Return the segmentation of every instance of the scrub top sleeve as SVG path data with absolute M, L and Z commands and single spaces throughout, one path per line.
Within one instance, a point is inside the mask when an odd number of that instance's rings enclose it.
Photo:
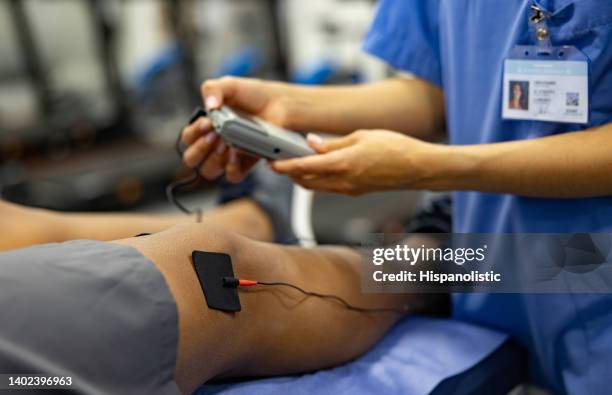
M 439 44 L 439 0 L 381 0 L 378 6 L 377 13 L 371 27 L 364 40 L 363 49 L 367 52 L 383 60 L 396 69 L 412 73 L 417 77 L 428 81 L 442 88 L 441 66 Z

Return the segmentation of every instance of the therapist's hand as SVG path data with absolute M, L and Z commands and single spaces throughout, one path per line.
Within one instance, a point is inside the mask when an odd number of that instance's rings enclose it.
M 399 189 L 434 189 L 432 182 L 432 171 L 438 158 L 444 155 L 445 146 L 424 142 L 396 132 L 381 130 L 366 130 L 355 132 L 343 138 L 323 140 L 316 135 L 309 134 L 308 143 L 320 154 L 306 157 L 272 162 L 271 166 L 276 172 L 290 176 L 297 183 L 308 189 L 340 193 L 355 196 L 370 192 Z
M 287 127 L 291 108 L 290 104 L 291 88 L 288 84 L 250 79 L 227 77 L 219 79 L 206 81 L 201 88 L 207 110 L 218 108 L 225 104 L 237 109 L 257 116 L 279 126 Z M 184 153 L 183 160 L 188 167 L 194 168 L 201 163 L 200 172 L 204 177 L 210 180 L 218 178 L 225 172 L 228 181 L 237 183 L 243 180 L 253 166 L 258 162 L 257 158 L 227 146 L 214 132 L 210 120 L 203 117 L 182 130 L 182 142 L 189 146 Z

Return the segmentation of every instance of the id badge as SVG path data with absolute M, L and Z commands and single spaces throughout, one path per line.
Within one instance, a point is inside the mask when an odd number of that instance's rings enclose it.
M 587 57 L 576 48 L 571 46 L 551 47 L 549 52 L 543 54 L 534 46 L 516 46 L 504 63 L 503 82 L 502 119 L 519 120 L 530 120 L 584 124 L 589 122 L 589 63 Z

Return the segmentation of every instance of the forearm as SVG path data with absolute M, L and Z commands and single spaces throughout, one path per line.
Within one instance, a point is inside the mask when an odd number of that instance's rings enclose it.
M 593 129 L 562 134 L 538 139 L 491 144 L 468 146 L 442 147 L 436 149 L 437 154 L 428 159 L 431 163 L 432 173 L 422 184 L 426 189 L 441 190 L 473 190 L 496 193 L 506 193 L 525 196 L 540 197 L 572 198 L 605 196 L 612 195 L 612 123 Z
M 422 80 L 403 78 L 393 78 L 381 82 L 352 86 L 316 87 L 291 86 L 289 103 L 289 122 L 292 128 L 308 131 L 317 131 L 338 134 L 346 134 L 361 129 L 386 129 L 399 131 L 424 140 L 439 140 L 445 133 L 444 97 L 440 89 Z

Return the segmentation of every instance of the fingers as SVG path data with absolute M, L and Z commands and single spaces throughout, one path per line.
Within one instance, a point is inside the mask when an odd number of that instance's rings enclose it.
M 181 134 L 181 141 L 186 145 L 191 145 L 195 142 L 201 137 L 208 132 L 212 131 L 212 123 L 208 118 L 200 117 L 193 123 L 184 128 Z
M 316 155 L 293 159 L 272 162 L 271 165 L 273 170 L 279 173 L 288 175 L 292 177 L 302 177 L 306 175 L 323 175 L 340 174 L 346 172 L 346 167 L 342 160 L 342 154 L 339 152 L 333 152 L 328 154 Z
M 212 148 L 217 143 L 218 137 L 216 133 L 210 132 L 209 133 L 195 141 L 192 145 L 188 147 L 184 153 L 183 157 L 183 161 L 187 167 L 194 168 L 207 158 Z
M 185 165 L 193 169 L 200 164 L 199 173 L 208 180 L 215 180 L 225 172 L 228 181 L 235 183 L 241 182 L 259 159 L 231 148 L 214 133 L 210 133 L 199 139 L 185 151 L 183 158 Z
M 242 182 L 252 167 L 257 163 L 259 159 L 250 155 L 241 152 L 233 148 L 229 149 L 229 156 L 226 168 L 226 178 L 229 182 L 236 183 Z
M 312 148 L 318 153 L 323 153 L 323 147 L 324 141 L 319 135 L 312 133 L 308 133 L 306 137 L 307 142 L 311 148 Z
M 216 146 L 212 149 L 205 162 L 200 168 L 200 172 L 203 177 L 209 180 L 214 180 L 221 176 L 223 173 L 225 165 L 228 159 L 228 146 L 223 141 L 219 141 Z
M 229 150 L 229 155 L 228 162 L 226 168 L 226 179 L 230 182 L 236 183 L 241 181 L 244 177 L 241 171 L 241 165 L 238 151 L 233 148 Z
M 359 137 L 359 134 L 351 134 L 347 136 L 341 138 L 337 138 L 325 140 L 319 136 L 310 132 L 307 136 L 307 140 L 310 146 L 314 149 L 319 153 L 326 153 L 348 147 L 356 143 Z
M 207 81 L 202 85 L 201 90 L 202 94 L 205 99 L 205 105 L 208 110 L 220 108 L 225 103 L 230 101 L 235 94 L 237 89 L 237 82 L 235 78 L 229 77 L 223 77 L 223 78 Z

